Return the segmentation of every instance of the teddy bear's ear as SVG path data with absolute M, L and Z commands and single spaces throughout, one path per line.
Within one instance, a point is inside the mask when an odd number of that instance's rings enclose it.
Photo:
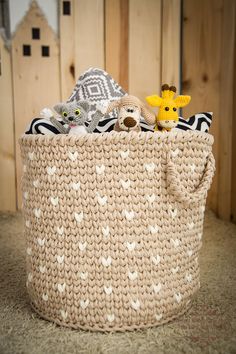
M 77 102 L 78 106 L 82 107 L 86 112 L 88 112 L 90 108 L 90 104 L 86 101 L 79 101 Z
M 107 109 L 106 114 L 108 114 L 114 110 L 114 109 L 119 107 L 120 101 L 121 100 L 115 100 L 117 101 L 112 101 L 109 105 Z
M 64 108 L 64 103 L 60 103 L 56 104 L 53 108 L 58 114 L 61 114 L 63 112 Z

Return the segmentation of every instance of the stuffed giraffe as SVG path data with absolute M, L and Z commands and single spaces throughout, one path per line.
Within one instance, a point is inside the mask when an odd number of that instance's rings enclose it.
M 178 108 L 186 106 L 190 101 L 192 97 L 185 95 L 180 95 L 174 98 L 176 92 L 176 88 L 173 86 L 169 87 L 169 85 L 165 84 L 162 87 L 162 97 L 155 95 L 150 96 L 146 97 L 146 101 L 153 107 L 160 107 L 158 114 L 153 124 L 155 123 L 155 131 L 169 131 L 177 125 L 179 120 L 177 110 Z

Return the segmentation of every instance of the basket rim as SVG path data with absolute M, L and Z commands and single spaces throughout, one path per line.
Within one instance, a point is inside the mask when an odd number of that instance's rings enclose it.
M 19 139 L 19 144 L 22 146 L 26 145 L 35 146 L 40 145 L 45 146 L 54 145 L 69 146 L 96 145 L 106 145 L 122 143 L 127 144 L 161 143 L 184 142 L 195 141 L 204 142 L 208 145 L 212 145 L 214 141 L 214 138 L 211 134 L 203 132 L 190 130 L 182 131 L 174 130 L 170 132 L 150 132 L 152 131 L 144 132 L 114 132 L 116 131 L 101 133 L 93 133 L 80 136 L 64 134 L 51 135 L 31 134 L 23 134 Z

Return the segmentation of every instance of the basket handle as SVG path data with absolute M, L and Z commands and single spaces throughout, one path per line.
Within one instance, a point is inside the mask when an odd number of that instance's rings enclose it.
M 212 152 L 210 152 L 202 178 L 198 186 L 195 191 L 191 192 L 187 192 L 184 186 L 182 186 L 181 181 L 177 172 L 174 164 L 171 160 L 170 153 L 167 154 L 167 184 L 172 194 L 176 197 L 178 201 L 182 202 L 187 205 L 198 202 L 202 199 L 206 199 L 208 188 L 209 190 L 214 175 L 215 169 L 215 160 Z

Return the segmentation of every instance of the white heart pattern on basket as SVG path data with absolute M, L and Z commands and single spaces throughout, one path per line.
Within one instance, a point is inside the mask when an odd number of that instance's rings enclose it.
M 115 315 L 113 314 L 107 314 L 107 318 L 110 323 L 114 321 L 115 319 Z
M 85 299 L 87 300 L 80 300 L 80 306 L 84 309 L 86 309 L 88 307 L 89 303 L 89 299 Z
M 34 152 L 29 152 L 28 155 L 29 159 L 32 161 L 34 158 Z
M 68 316 L 68 315 L 67 311 L 61 310 L 60 309 L 61 317 L 65 320 Z
M 102 232 L 105 237 L 108 237 L 110 232 L 109 226 L 104 227 L 106 228 L 102 227 Z
M 110 295 L 112 292 L 113 291 L 112 286 L 107 287 L 105 286 L 104 285 L 104 290 L 107 295 Z
M 51 176 L 55 174 L 56 170 L 56 166 L 50 167 L 49 165 L 46 170 L 47 170 L 48 175 L 52 175 Z
M 174 239 L 176 240 L 172 239 L 171 240 L 171 241 L 175 248 L 177 248 L 178 247 L 180 242 L 179 239 Z
M 85 251 L 85 250 L 87 246 L 87 242 L 81 243 L 83 242 L 79 242 L 78 246 L 79 245 L 80 252 L 81 250 L 82 252 Z
M 178 266 L 174 268 L 171 268 L 172 273 L 175 274 L 178 272 L 179 268 L 179 266 Z
M 152 204 L 155 200 L 156 198 L 155 194 L 151 194 L 153 195 L 146 195 L 146 200 L 147 198 L 148 202 Z
M 76 161 L 78 156 L 78 152 L 76 151 L 74 152 L 68 151 L 68 156 L 71 161 Z
M 193 253 L 194 252 L 190 249 L 191 250 L 187 250 L 187 253 L 189 257 L 191 257 Z
M 104 206 L 107 202 L 107 196 L 103 196 L 103 197 L 98 193 L 97 192 L 97 197 L 98 203 L 102 206 Z
M 162 319 L 163 315 L 161 314 L 155 314 L 155 318 L 158 322 L 159 321 Z
M 86 280 L 88 277 L 88 272 L 80 272 L 80 277 L 82 280 Z
M 33 278 L 33 277 L 32 273 L 29 273 L 27 279 L 28 277 L 28 281 L 31 282 Z
M 135 241 L 131 242 L 131 243 L 127 241 L 126 244 L 126 246 L 129 251 L 133 251 L 135 249 L 136 245 Z
M 57 257 L 57 261 L 60 265 L 61 264 L 64 262 L 64 255 L 60 256 L 61 255 L 57 255 L 56 259 Z
M 157 233 L 159 231 L 159 227 L 157 225 L 151 226 L 153 225 L 149 225 L 148 228 L 149 231 L 153 234 Z
M 66 287 L 66 283 L 58 283 L 57 286 L 58 291 L 61 293 L 63 293 L 64 292 Z
M 77 191 L 80 189 L 80 184 L 81 186 L 80 182 L 75 183 L 74 181 L 71 185 L 74 190 Z
M 154 256 L 151 256 L 151 261 L 156 265 L 158 265 L 160 262 L 160 256 L 158 255 Z
M 175 157 L 173 158 L 177 157 L 178 153 L 179 155 L 179 149 L 178 148 L 172 151 L 171 152 L 172 157 Z
M 81 213 L 74 212 L 74 214 L 75 218 L 78 223 L 81 223 L 83 219 L 83 211 L 79 212 Z
M 161 283 L 156 284 L 158 285 L 152 284 L 152 287 L 155 293 L 159 293 L 162 287 Z
M 59 201 L 58 197 L 53 198 L 55 197 L 51 197 L 50 199 L 51 203 L 53 206 L 57 206 Z
M 99 166 L 97 164 L 96 167 L 96 173 L 100 175 L 102 175 L 103 174 L 105 170 L 105 166 L 103 164 Z
M 186 274 L 186 277 L 185 277 L 188 282 L 191 282 L 192 280 L 192 275 L 190 274 Z
M 39 246 L 43 247 L 45 243 L 45 238 L 41 239 L 42 238 L 38 238 L 37 241 L 39 245 Z
M 128 276 L 130 280 L 134 280 L 137 279 L 138 275 L 139 274 L 135 271 L 133 272 L 129 271 L 128 274 Z
M 173 206 L 169 206 L 169 212 L 171 216 L 173 219 L 177 216 L 178 212 L 178 211 L 175 207 L 175 209 L 171 207 Z
M 123 210 L 123 214 L 128 221 L 131 221 L 135 216 L 135 214 L 133 210 L 129 211 L 127 210 Z
M 111 265 L 112 261 L 112 259 L 109 255 L 107 258 L 103 257 L 102 257 L 101 261 L 102 261 L 103 266 L 107 267 Z
M 48 295 L 47 294 L 44 294 L 43 293 L 42 298 L 46 303 L 48 300 Z
M 144 164 L 144 167 L 148 173 L 150 173 L 154 172 L 156 166 L 154 162 L 148 164 Z
M 194 223 L 192 222 L 187 224 L 189 229 L 192 230 L 194 227 Z
M 46 271 L 46 267 L 45 266 L 41 266 L 40 264 L 39 269 L 39 270 L 43 275 Z
M 131 181 L 129 179 L 125 181 L 121 179 L 120 182 L 122 186 L 124 189 L 128 189 L 130 187 L 131 183 Z
M 180 303 L 182 299 L 182 295 L 180 293 L 176 293 L 175 292 L 174 297 L 178 304 L 179 303 Z
M 37 209 L 38 208 L 34 209 L 34 213 L 37 218 L 40 218 L 41 214 L 41 210 L 39 208 Z
M 29 247 L 27 247 L 26 251 L 27 255 L 31 256 L 32 254 L 32 249 Z
M 39 180 L 34 180 L 33 182 L 33 186 L 36 188 L 40 187 L 39 186 Z
M 25 198 L 27 201 L 29 194 L 27 191 L 23 193 L 24 200 Z
M 64 227 L 63 226 L 61 227 L 58 226 L 57 228 L 57 232 L 60 236 L 63 235 L 64 231 Z
M 140 305 L 141 305 L 139 300 L 137 299 L 138 300 L 133 301 L 135 300 L 131 300 L 131 305 L 133 309 L 137 311 L 140 307 Z
M 122 158 L 125 159 L 129 156 L 129 150 L 124 151 L 120 150 L 119 152 Z

